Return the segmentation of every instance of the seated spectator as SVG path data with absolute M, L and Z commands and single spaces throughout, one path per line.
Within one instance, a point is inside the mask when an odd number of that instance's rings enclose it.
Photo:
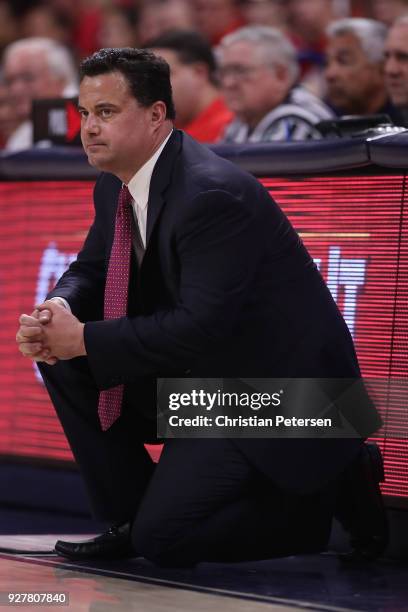
M 9 0 L 0 0 L 0 53 L 2 54 L 5 47 L 16 39 L 19 33 L 19 24 L 18 15 L 15 14 L 14 8 Z
M 73 38 L 76 49 L 80 57 L 84 57 L 89 55 L 98 49 L 98 38 L 102 20 L 103 7 L 94 2 L 88 3 L 87 0 L 79 0 L 79 6 L 77 2 L 71 2 L 75 16 L 74 21 L 73 34 Z
M 290 37 L 297 50 L 301 74 L 300 79 L 304 85 L 316 95 L 324 96 L 324 80 L 322 74 L 324 64 L 326 44 L 326 28 L 331 21 L 339 16 L 336 12 L 336 3 L 332 0 L 287 0 L 286 4 L 291 31 Z
M 408 0 L 371 0 L 372 8 L 372 12 L 374 19 L 381 21 L 388 26 L 391 26 L 398 18 L 403 16 L 408 13 Z
M 197 27 L 202 35 L 205 36 L 212 46 L 217 45 L 223 37 L 244 25 L 244 20 L 240 10 L 239 0 L 191 0 L 196 12 L 197 22 Z
M 218 88 L 215 76 L 216 66 L 215 59 L 211 48 L 207 41 L 198 33 L 189 31 L 174 31 L 157 38 L 148 43 L 148 47 L 167 61 L 170 66 L 171 74 L 171 82 L 176 111 L 176 125 L 201 142 L 213 142 L 218 140 L 233 117 L 232 113 L 227 108 Z
M 20 16 L 20 36 L 23 38 L 30 38 L 34 37 L 49 38 L 56 40 L 61 44 L 68 45 L 71 43 L 72 32 L 71 28 L 72 24 L 62 11 L 60 11 L 44 0 L 43 0 L 27 6 Z
M 385 46 L 385 80 L 388 93 L 392 102 L 400 114 L 400 125 L 408 126 L 408 15 L 398 19 L 394 24 L 389 31 Z
M 139 15 L 137 29 L 137 35 L 140 46 L 145 46 L 148 41 L 172 30 L 182 30 L 195 29 L 196 23 L 196 17 L 190 0 L 145 0 L 141 5 Z
M 301 87 L 295 86 L 299 73 L 295 47 L 279 30 L 263 26 L 249 26 L 232 33 L 223 39 L 219 48 L 219 71 L 221 84 L 227 105 L 237 118 L 227 128 L 223 142 L 253 142 L 282 140 L 287 141 L 320 138 L 320 132 L 315 128 L 315 124 L 322 120 L 330 119 L 333 115 L 329 108 L 315 96 Z
M 33 100 L 43 98 L 69 97 L 77 95 L 77 72 L 68 49 L 51 39 L 43 38 L 28 38 L 14 42 L 6 48 L 3 60 L 3 70 L 5 82 L 9 88 L 11 102 L 14 107 L 18 122 L 18 128 L 11 134 L 4 149 L 11 151 L 15 151 L 29 148 L 32 144 L 32 123 L 30 119 Z
M 116 6 L 109 6 L 102 12 L 100 27 L 98 35 L 98 43 L 101 48 L 132 47 L 137 47 L 138 43 L 136 27 L 137 25 L 137 12 L 134 7 L 122 6 L 118 5 Z
M 380 113 L 388 113 L 392 119 L 395 115 L 395 110 L 388 100 L 384 79 L 384 46 L 387 30 L 384 24 L 370 19 L 360 18 L 349 18 L 335 21 L 328 28 L 327 62 L 325 72 L 325 77 L 327 85 L 327 101 L 338 115 L 366 115 Z
M 288 6 L 286 0 L 242 0 L 241 7 L 241 12 L 248 25 L 266 25 L 278 28 L 283 31 L 286 31 L 288 24 Z

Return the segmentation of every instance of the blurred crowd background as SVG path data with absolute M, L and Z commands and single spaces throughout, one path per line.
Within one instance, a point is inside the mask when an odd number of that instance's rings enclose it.
M 362 116 L 385 112 L 397 125 L 407 125 L 408 93 L 408 0 L 0 0 L 0 146 L 7 151 L 17 151 L 32 145 L 31 104 L 34 99 L 75 96 L 78 88 L 77 67 L 80 59 L 103 47 L 149 47 L 169 61 L 177 114 L 177 125 L 204 142 L 245 142 L 302 140 L 322 137 L 316 125 L 323 120 L 346 115 Z

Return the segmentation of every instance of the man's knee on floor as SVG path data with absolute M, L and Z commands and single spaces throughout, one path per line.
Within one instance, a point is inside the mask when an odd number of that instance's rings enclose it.
M 183 536 L 175 536 L 166 531 L 166 526 L 161 522 L 150 520 L 139 520 L 137 518 L 132 527 L 131 537 L 134 550 L 139 555 L 161 567 L 192 567 L 197 563 L 193 558 L 193 551 L 187 550 Z

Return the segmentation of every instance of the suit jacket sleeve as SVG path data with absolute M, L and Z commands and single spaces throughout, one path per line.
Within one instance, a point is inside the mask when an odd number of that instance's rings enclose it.
M 103 297 L 105 282 L 105 240 L 98 215 L 96 215 L 87 236 L 83 246 L 76 259 L 62 276 L 52 291 L 48 294 L 47 299 L 54 297 L 62 297 L 67 300 L 74 315 L 83 321 L 90 319 L 101 318 L 103 314 Z M 98 192 L 101 187 L 102 176 L 97 179 L 94 190 L 94 202 L 98 197 Z
M 248 294 L 263 244 L 262 222 L 259 218 L 262 208 L 243 202 L 220 190 L 203 192 L 193 200 L 180 221 L 175 239 L 180 265 L 180 288 L 177 302 L 171 310 L 158 311 L 149 316 L 125 317 L 108 321 L 89 322 L 85 326 L 85 343 L 89 361 L 97 386 L 102 389 L 128 382 L 134 382 L 137 377 L 156 374 L 160 372 L 183 370 L 192 366 L 195 360 L 212 353 L 221 342 L 228 338 L 238 321 Z

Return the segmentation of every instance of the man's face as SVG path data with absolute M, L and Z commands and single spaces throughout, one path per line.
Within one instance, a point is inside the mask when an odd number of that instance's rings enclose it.
M 239 41 L 224 48 L 219 62 L 221 86 L 228 107 L 241 119 L 253 127 L 270 111 L 283 101 L 289 91 L 290 83 L 287 71 L 282 67 L 275 67 L 266 62 L 261 49 L 247 41 Z
M 405 0 L 371 0 L 371 9 L 373 14 L 373 18 L 386 24 L 390 26 L 397 18 L 405 13 L 407 9 L 407 4 Z
M 200 31 L 211 40 L 212 38 L 225 31 L 230 26 L 232 21 L 240 16 L 233 0 L 193 0 L 193 5 L 195 9 L 197 22 L 199 26 Z
M 199 104 L 202 87 L 208 79 L 208 71 L 204 64 L 199 63 L 185 64 L 181 62 L 176 52 L 170 49 L 158 48 L 154 48 L 152 51 L 163 58 L 169 64 L 172 88 L 177 117 L 177 125 L 182 128 L 188 123 L 193 120 L 199 111 Z
M 91 165 L 101 170 L 113 173 L 126 183 L 130 180 L 137 170 L 151 156 L 154 128 L 152 120 L 153 106 L 145 108 L 141 106 L 131 92 L 126 78 L 118 71 L 91 77 L 85 76 L 80 84 L 79 95 L 79 109 L 81 116 L 81 135 L 82 143 Z
M 395 26 L 390 29 L 386 43 L 385 50 L 385 77 L 386 87 L 392 101 L 397 106 L 404 107 L 408 107 L 408 24 L 401 24 Z
M 300 27 L 304 30 L 309 29 L 314 31 L 316 29 L 321 27 L 331 15 L 331 0 L 289 0 L 288 6 L 290 16 L 296 26 Z
M 4 77 L 9 89 L 11 101 L 15 109 L 16 114 L 22 122 L 30 117 L 32 103 L 33 99 L 58 97 L 62 95 L 63 90 L 65 83 L 63 79 L 52 72 L 49 67 L 45 53 L 38 51 L 30 51 L 20 50 L 6 56 L 4 64 Z
M 325 76 L 327 84 L 327 95 L 329 102 L 346 114 L 355 114 L 364 113 L 373 95 L 378 95 L 378 92 L 383 90 L 383 71 L 382 64 L 371 63 L 368 59 L 356 37 L 349 33 L 332 37 L 328 42 L 327 53 L 327 63 L 325 71 Z

